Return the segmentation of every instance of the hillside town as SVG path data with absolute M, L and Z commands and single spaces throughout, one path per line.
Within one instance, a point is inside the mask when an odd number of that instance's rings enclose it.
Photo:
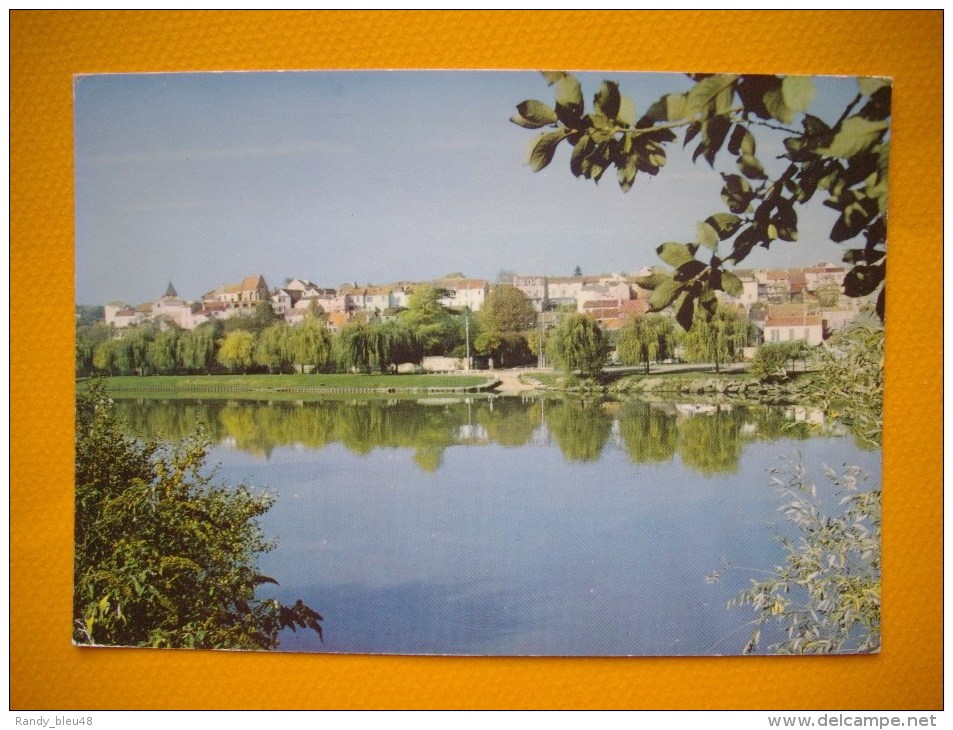
M 291 325 L 300 324 L 309 313 L 318 314 L 333 335 L 357 317 L 365 321 L 388 321 L 406 309 L 412 292 L 423 285 L 441 291 L 440 303 L 450 311 L 479 313 L 493 288 L 509 283 L 524 294 L 538 314 L 542 327 L 554 321 L 556 312 L 574 311 L 592 317 L 607 333 L 619 330 L 627 319 L 647 313 L 649 292 L 639 287 L 638 280 L 650 271 L 644 270 L 630 274 L 607 274 L 582 276 L 514 275 L 499 282 L 456 276 L 423 282 L 400 281 L 384 285 L 347 284 L 333 288 L 321 286 L 305 278 L 287 278 L 282 285 L 271 289 L 261 274 L 250 275 L 240 282 L 220 285 L 194 300 L 181 298 L 171 281 L 163 295 L 154 301 L 133 305 L 115 300 L 104 307 L 105 322 L 121 336 L 121 331 L 147 324 L 191 330 L 204 323 L 253 314 L 260 304 L 268 303 L 276 316 Z M 846 297 L 840 293 L 847 268 L 832 263 L 819 263 L 806 268 L 735 270 L 744 288 L 737 298 L 719 292 L 723 305 L 742 313 L 762 331 L 764 342 L 805 341 L 812 346 L 819 345 L 830 333 L 856 319 L 866 302 Z

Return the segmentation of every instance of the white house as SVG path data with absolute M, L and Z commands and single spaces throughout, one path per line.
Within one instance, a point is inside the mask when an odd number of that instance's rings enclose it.
M 457 309 L 469 308 L 473 312 L 479 311 L 482 307 L 489 291 L 489 283 L 483 279 L 450 278 L 433 281 L 431 286 L 445 290 L 449 293 L 439 301 L 446 307 Z
M 789 342 L 799 340 L 806 341 L 809 346 L 816 346 L 823 343 L 823 325 L 821 316 L 807 313 L 805 308 L 799 313 L 792 313 L 789 308 L 778 312 L 776 307 L 771 307 L 768 311 L 763 330 L 765 343 Z
M 515 287 L 524 293 L 533 305 L 537 312 L 542 312 L 547 307 L 549 302 L 548 285 L 547 277 L 543 275 L 518 275 L 514 277 L 513 284 Z

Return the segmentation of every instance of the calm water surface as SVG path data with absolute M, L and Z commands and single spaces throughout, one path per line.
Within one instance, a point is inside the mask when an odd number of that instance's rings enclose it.
M 580 402 L 556 399 L 475 398 L 467 400 L 335 400 L 304 402 L 118 400 L 117 407 L 135 433 L 179 438 L 202 421 L 214 441 L 209 460 L 225 480 L 267 486 L 279 499 L 262 523 L 279 547 L 261 558 L 261 570 L 281 582 L 276 595 L 290 601 L 301 598 L 325 616 L 325 643 L 309 632 L 283 635 L 281 649 L 295 651 L 523 655 L 644 655 L 740 653 L 747 638 L 748 609 L 727 610 L 725 603 L 754 577 L 780 561 L 778 498 L 767 471 L 785 459 L 801 458 L 821 487 L 821 465 L 859 464 L 880 483 L 880 453 L 858 449 L 851 437 L 832 427 L 806 427 L 812 413 L 757 406 Z M 724 576 L 712 586 L 703 579 L 714 569 Z

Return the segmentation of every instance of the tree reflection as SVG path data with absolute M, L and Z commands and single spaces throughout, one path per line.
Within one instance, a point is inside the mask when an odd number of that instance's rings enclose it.
M 713 411 L 700 413 L 682 419 L 679 425 L 679 454 L 684 465 L 706 476 L 712 476 L 718 474 L 732 474 L 737 472 L 741 453 L 742 439 L 742 429 L 745 422 L 745 411 L 741 408 L 723 405 L 713 406 Z
M 619 419 L 620 437 L 625 448 L 634 463 L 658 463 L 671 461 L 676 451 L 678 442 L 678 425 L 676 416 L 662 409 L 640 401 L 629 401 L 622 407 Z
M 439 470 L 447 447 L 491 443 L 507 447 L 531 447 L 544 441 L 533 441 L 544 425 L 567 460 L 589 462 L 599 460 L 617 422 L 618 442 L 634 464 L 666 463 L 678 453 L 684 466 L 707 476 L 736 473 L 744 442 L 792 438 L 802 439 L 816 435 L 817 429 L 804 422 L 805 415 L 770 406 L 752 406 L 651 404 L 633 400 L 610 405 L 571 399 L 476 398 L 427 401 L 370 399 L 299 401 L 175 400 L 117 399 L 115 411 L 125 419 L 132 434 L 178 440 L 190 434 L 201 423 L 214 444 L 226 442 L 242 450 L 268 459 L 277 446 L 300 446 L 315 450 L 337 442 L 356 455 L 366 455 L 378 448 L 412 449 L 414 462 L 426 473 Z
M 476 420 L 484 429 L 489 440 L 506 447 L 522 446 L 530 442 L 535 431 L 542 424 L 542 414 L 541 401 L 535 400 L 527 402 L 515 399 L 496 399 L 490 408 L 489 401 L 482 403 L 476 414 Z
M 594 461 L 598 459 L 611 432 L 612 420 L 600 403 L 576 401 L 557 401 L 547 405 L 547 425 L 555 438 L 565 458 L 571 461 Z

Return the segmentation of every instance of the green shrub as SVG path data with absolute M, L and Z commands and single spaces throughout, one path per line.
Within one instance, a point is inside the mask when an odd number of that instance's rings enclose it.
M 215 483 L 202 473 L 208 445 L 201 433 L 169 448 L 154 441 L 138 441 L 125 435 L 100 384 L 80 393 L 77 402 L 73 638 L 79 644 L 170 647 L 248 649 L 275 649 L 281 629 L 309 628 L 321 635 L 321 616 L 300 601 L 288 607 L 275 600 L 256 598 L 256 587 L 275 580 L 258 574 L 257 557 L 275 546 L 266 539 L 257 519 L 273 505 L 273 497 L 241 485 L 233 488 Z
M 755 611 L 754 630 L 744 649 L 745 654 L 757 652 L 764 624 L 778 623 L 786 634 L 783 640 L 767 648 L 774 653 L 791 654 L 863 652 L 878 652 L 881 642 L 881 551 L 881 490 L 879 486 L 861 489 L 868 476 L 856 466 L 846 467 L 840 474 L 825 466 L 825 475 L 832 484 L 843 511 L 839 514 L 826 513 L 817 495 L 816 486 L 808 480 L 803 464 L 796 464 L 774 472 L 773 481 L 781 490 L 785 503 L 782 509 L 786 517 L 797 529 L 797 538 L 780 538 L 785 551 L 784 562 L 768 580 L 752 580 L 751 585 L 730 602 L 729 606 L 749 606 Z

